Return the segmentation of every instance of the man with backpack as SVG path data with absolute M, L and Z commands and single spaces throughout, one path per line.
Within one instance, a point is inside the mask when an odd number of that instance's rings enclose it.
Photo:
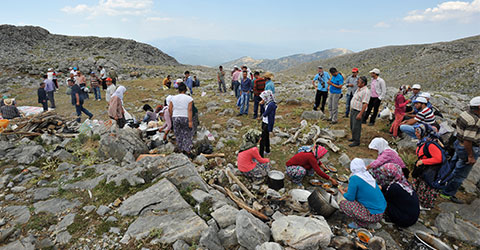
M 456 122 L 457 139 L 454 144 L 455 150 L 455 154 L 452 159 L 453 171 L 451 175 L 451 179 L 447 184 L 441 194 L 441 197 L 449 200 L 455 203 L 461 204 L 465 202 L 459 199 L 455 195 L 462 183 L 468 176 L 473 166 L 476 162 L 478 158 L 480 149 L 480 96 L 477 96 L 470 101 L 468 110 L 461 113 Z

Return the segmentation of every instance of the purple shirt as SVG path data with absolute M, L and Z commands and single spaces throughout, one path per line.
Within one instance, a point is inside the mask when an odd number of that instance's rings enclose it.
M 382 166 L 387 163 L 392 163 L 397 165 L 401 167 L 402 168 L 406 168 L 405 164 L 398 154 L 393 150 L 389 149 L 385 149 L 378 157 L 376 160 L 371 163 L 370 164 L 371 168 L 374 169 Z
M 44 91 L 50 92 L 48 91 L 53 91 L 55 90 L 55 86 L 53 81 L 49 79 L 45 79 L 44 82 L 46 84 L 44 89 L 46 90 Z

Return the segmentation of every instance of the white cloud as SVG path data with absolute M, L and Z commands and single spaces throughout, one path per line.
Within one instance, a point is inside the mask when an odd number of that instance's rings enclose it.
M 90 6 L 84 4 L 80 4 L 73 7 L 71 6 L 66 6 L 60 10 L 67 13 L 80 14 L 87 14 L 90 18 L 95 16 L 102 15 L 116 16 L 123 15 L 131 15 L 136 16 L 145 14 L 149 12 L 153 6 L 153 0 L 99 0 L 98 4 Z
M 172 19 L 173 18 L 163 17 L 149 17 L 145 19 L 147 20 L 145 21 L 152 21 L 156 22 L 171 21 Z
M 456 20 L 464 23 L 471 22 L 475 15 L 480 15 L 480 0 L 473 0 L 472 2 L 456 1 L 452 1 L 444 2 L 432 8 L 428 8 L 424 10 L 415 10 L 408 13 L 402 20 L 409 22 L 434 21 Z
M 385 22 L 381 21 L 374 25 L 375 28 L 389 28 L 391 25 Z

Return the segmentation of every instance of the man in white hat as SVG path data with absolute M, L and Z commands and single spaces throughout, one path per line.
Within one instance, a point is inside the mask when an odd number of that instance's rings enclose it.
M 413 100 L 414 102 L 418 96 L 421 94 L 421 85 L 419 84 L 414 84 L 412 87 L 412 93 L 413 93 L 410 99 L 413 104 Z
M 455 196 L 456 193 L 463 182 L 468 176 L 473 166 L 476 162 L 480 153 L 480 96 L 477 96 L 470 101 L 468 110 L 461 113 L 456 122 L 457 140 L 454 144 L 455 150 L 455 154 L 452 160 L 451 164 L 456 164 L 452 173 L 453 177 L 447 184 L 440 196 L 453 202 L 460 204 L 464 202 Z
M 408 120 L 403 121 L 401 127 L 400 125 L 400 130 L 404 133 L 408 135 L 413 138 L 416 138 L 414 125 L 419 122 L 433 126 L 435 122 L 436 119 L 432 109 L 428 108 L 427 106 L 427 102 L 426 98 L 422 97 L 418 97 L 414 102 L 415 108 L 420 111 L 417 113 L 415 117 Z
M 383 79 L 379 77 L 380 73 L 380 69 L 375 68 L 369 72 L 372 78 L 371 87 L 370 91 L 371 95 L 367 110 L 364 115 L 362 123 L 365 124 L 373 108 L 373 112 L 368 125 L 372 127 L 375 123 L 381 101 L 385 98 L 386 92 L 386 85 Z

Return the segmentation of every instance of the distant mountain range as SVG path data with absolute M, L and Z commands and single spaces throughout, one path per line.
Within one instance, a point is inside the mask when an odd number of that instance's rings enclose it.
M 349 54 L 354 52 L 348 49 L 338 48 L 334 48 L 316 52 L 311 54 L 296 54 L 275 59 L 255 59 L 249 56 L 245 56 L 235 60 L 223 63 L 223 67 L 229 69 L 233 68 L 235 65 L 239 66 L 246 65 L 252 69 L 259 69 L 269 71 L 276 72 L 287 69 L 296 65 L 313 61 Z
M 385 80 L 388 86 L 412 85 L 418 83 L 428 89 L 434 89 L 438 91 L 453 91 L 465 94 L 480 94 L 480 35 L 447 42 L 399 46 L 389 46 L 376 48 L 332 58 L 314 61 L 299 65 L 280 72 L 284 81 L 311 79 L 316 72 L 317 64 L 326 67 L 335 67 L 345 74 L 349 74 L 352 67 L 358 67 L 361 75 L 368 75 L 368 71 L 377 67 L 381 72 L 380 76 Z

